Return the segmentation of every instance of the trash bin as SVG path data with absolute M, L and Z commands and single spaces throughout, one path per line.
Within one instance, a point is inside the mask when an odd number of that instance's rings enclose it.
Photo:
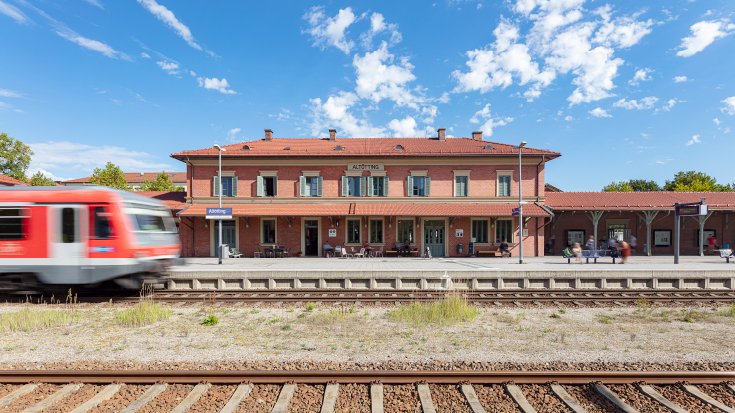
M 461 255 L 463 252 L 463 244 L 459 243 L 458 246 L 458 253 Z
M 646 254 L 648 253 L 648 249 L 647 244 L 644 244 L 643 247 L 643 253 Z

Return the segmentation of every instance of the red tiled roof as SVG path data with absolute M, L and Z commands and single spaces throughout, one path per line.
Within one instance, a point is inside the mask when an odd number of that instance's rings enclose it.
M 129 183 L 142 183 L 147 179 L 151 182 L 155 181 L 160 173 L 161 172 L 149 172 L 145 173 L 124 173 L 126 181 Z M 169 179 L 173 182 L 186 182 L 186 172 L 167 172 Z M 84 177 L 86 178 L 81 178 L 64 181 L 62 182 L 66 183 L 86 183 L 90 182 L 90 177 Z
M 554 193 L 549 191 L 546 195 L 545 205 L 556 210 L 672 210 L 675 203 L 699 202 L 703 196 L 710 209 L 722 209 L 735 210 L 735 192 L 560 192 Z
M 500 156 L 517 155 L 517 149 L 513 149 L 513 145 L 466 138 L 448 138 L 443 142 L 435 138 L 394 138 L 339 138 L 334 141 L 327 139 L 308 138 L 300 139 L 281 139 L 275 138 L 270 141 L 264 139 L 223 146 L 226 151 L 222 152 L 222 158 L 293 157 L 393 157 L 420 156 Z M 188 157 L 216 157 L 219 151 L 213 147 L 171 154 L 172 158 L 181 159 Z M 522 155 L 546 155 L 548 160 L 561 156 L 559 152 L 523 147 Z M 395 149 L 398 144 L 404 149 Z M 334 150 L 339 145 L 343 150 Z M 489 144 L 493 149 L 485 149 Z
M 512 210 L 518 204 L 486 204 L 357 204 L 352 207 L 348 204 L 273 204 L 223 205 L 223 208 L 233 208 L 233 216 L 346 216 L 350 215 L 365 216 L 512 216 Z M 217 207 L 217 205 L 204 205 L 199 204 L 191 206 L 178 215 L 183 216 L 205 216 L 207 208 Z M 524 205 L 524 216 L 550 216 L 544 209 L 534 204 Z
M 151 191 L 137 191 L 133 193 L 152 198 L 155 198 L 164 202 L 170 210 L 180 210 L 185 209 L 187 205 L 185 201 L 186 194 L 185 192 Z
M 7 186 L 15 186 L 20 185 L 24 186 L 28 186 L 30 185 L 26 182 L 21 181 L 11 177 L 3 175 L 0 174 L 0 185 Z

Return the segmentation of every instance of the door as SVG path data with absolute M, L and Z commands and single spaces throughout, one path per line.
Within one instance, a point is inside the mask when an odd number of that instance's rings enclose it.
M 88 282 L 82 269 L 87 254 L 86 247 L 86 235 L 83 229 L 87 228 L 84 210 L 79 205 L 64 205 L 51 208 L 52 218 L 50 228 L 50 241 L 56 266 L 51 283 L 71 283 Z
M 428 247 L 433 257 L 443 257 L 445 250 L 444 246 L 445 228 L 445 223 L 441 220 L 429 220 L 424 222 L 424 248 Z
M 219 247 L 218 249 L 219 241 L 219 223 L 222 222 L 222 234 L 223 244 L 228 245 L 228 251 L 237 247 L 236 240 L 236 222 L 233 220 L 223 220 L 221 221 L 217 220 L 214 229 L 215 233 L 215 256 L 219 258 Z
M 319 227 L 319 220 L 304 220 L 304 230 L 305 256 L 319 256 L 319 244 L 318 246 L 319 239 L 318 235 Z

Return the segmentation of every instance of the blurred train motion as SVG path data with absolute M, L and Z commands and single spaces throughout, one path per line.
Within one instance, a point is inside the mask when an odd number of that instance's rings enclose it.
M 180 257 L 181 245 L 175 223 L 170 212 L 161 201 L 132 193 L 103 187 L 18 187 L 0 188 L 0 291 L 14 292 L 54 290 L 72 286 L 84 286 L 95 287 L 111 281 L 124 288 L 139 289 L 144 281 L 156 280 L 168 266 L 183 263 Z

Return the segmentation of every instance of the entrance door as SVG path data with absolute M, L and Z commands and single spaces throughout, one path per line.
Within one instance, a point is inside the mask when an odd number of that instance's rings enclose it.
M 233 220 L 222 220 L 222 221 L 217 220 L 214 227 L 215 235 L 215 256 L 219 258 L 219 228 L 218 226 L 220 222 L 222 222 L 222 234 L 223 244 L 228 245 L 228 250 L 236 247 L 236 222 Z
M 52 283 L 87 282 L 79 277 L 87 274 L 82 274 L 83 259 L 87 256 L 86 251 L 86 237 L 82 230 L 86 215 L 81 207 L 77 205 L 65 205 L 52 208 L 53 220 L 53 227 L 51 238 L 53 256 L 58 267 Z
M 319 221 L 317 220 L 304 220 L 304 230 L 305 256 L 319 256 L 318 250 L 319 251 L 318 239 Z
M 444 246 L 445 224 L 443 220 L 429 220 L 424 222 L 424 248 L 428 247 L 433 257 L 443 257 L 445 250 Z

